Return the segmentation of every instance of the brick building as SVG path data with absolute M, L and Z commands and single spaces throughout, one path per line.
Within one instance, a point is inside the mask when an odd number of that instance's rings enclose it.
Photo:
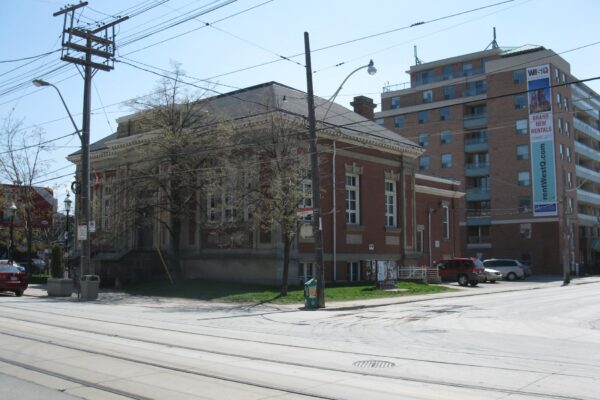
M 455 207 L 455 182 L 415 175 L 418 157 L 424 151 L 421 147 L 404 137 L 336 104 L 330 106 L 325 99 L 315 98 L 321 180 L 321 196 L 325 276 L 327 281 L 352 281 L 370 279 L 378 261 L 407 266 L 423 262 L 423 223 L 423 212 L 418 210 L 418 204 L 425 199 L 436 207 Z M 115 224 L 114 210 L 125 207 L 116 186 L 125 184 L 137 156 L 132 150 L 147 137 L 148 132 L 132 129 L 135 115 L 119 118 L 117 132 L 91 145 L 91 168 L 99 183 L 93 190 L 92 200 L 96 231 L 92 236 L 93 262 L 98 272 L 110 281 L 111 275 L 145 275 L 157 257 L 149 258 L 156 247 L 168 252 L 169 244 L 163 228 L 155 224 L 141 230 L 132 226 L 122 235 L 101 235 Z M 275 284 L 281 281 L 282 273 L 282 240 L 278 225 L 266 232 L 230 233 L 230 238 L 241 235 L 244 239 L 234 247 L 210 241 L 210 232 L 201 232 L 200 221 L 207 213 L 205 193 L 198 193 L 198 208 L 191 211 L 182 232 L 182 255 L 186 277 Z M 248 118 L 258 121 L 273 113 L 283 114 L 305 125 L 307 110 L 306 93 L 272 82 L 206 99 L 205 109 L 236 121 Z M 311 223 L 306 221 L 300 223 L 298 237 L 292 249 L 289 282 L 293 284 L 305 281 L 313 275 L 314 250 Z M 454 243 L 454 230 L 450 229 L 440 249 L 445 254 L 452 254 L 447 243 Z M 76 152 L 68 158 L 79 166 L 80 154 Z M 434 227 L 441 226 L 441 210 L 434 218 Z M 238 131 L 245 136 L 253 133 Z
M 460 203 L 457 219 L 460 225 L 461 253 L 468 256 L 517 258 L 531 263 L 535 273 L 561 273 L 564 268 L 589 268 L 600 259 L 600 136 L 598 116 L 600 105 L 598 95 L 570 74 L 570 63 L 552 51 L 538 46 L 525 46 L 518 48 L 497 48 L 426 63 L 419 63 L 409 68 L 410 84 L 386 86 L 381 97 L 382 111 L 374 115 L 378 123 L 420 144 L 426 151 L 419 159 L 418 169 L 421 173 L 460 181 L 459 190 L 467 193 Z

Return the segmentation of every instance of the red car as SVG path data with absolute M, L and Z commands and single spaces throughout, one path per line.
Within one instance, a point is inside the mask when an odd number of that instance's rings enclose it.
M 28 274 L 17 267 L 12 265 L 6 264 L 0 264 L 0 292 L 9 291 L 14 292 L 16 296 L 22 296 L 24 292 L 28 286 Z
M 438 266 L 439 276 L 444 281 L 457 281 L 461 286 L 465 286 L 469 285 L 474 286 L 481 282 L 485 282 L 486 280 L 483 263 L 479 259 L 473 258 L 452 258 L 441 262 Z

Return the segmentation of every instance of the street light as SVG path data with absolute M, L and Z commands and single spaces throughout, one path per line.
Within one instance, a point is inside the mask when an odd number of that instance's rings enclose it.
M 14 219 L 16 212 L 17 208 L 14 202 L 13 202 L 9 208 L 10 221 L 10 225 L 9 236 L 10 236 L 8 252 L 8 263 L 11 264 L 13 263 L 14 251 L 13 239 L 14 223 Z
M 375 67 L 372 58 L 369 63 L 366 65 L 361 66 L 350 72 L 333 95 L 328 101 L 329 103 L 328 107 L 323 117 L 323 122 L 324 122 L 335 99 L 343 87 L 346 82 L 352 75 L 358 71 L 367 68 L 368 75 L 375 75 L 377 71 Z
M 57 92 L 65 108 L 70 119 L 72 124 L 80 138 L 81 138 L 81 133 L 74 120 L 62 95 L 60 91 L 55 85 L 43 80 L 39 79 L 32 80 L 32 84 L 37 87 L 50 86 L 54 88 Z
M 313 222 L 313 228 L 315 259 L 317 282 L 317 292 L 318 308 L 325 308 L 324 281 L 325 276 L 323 265 L 323 243 L 321 222 L 320 180 L 317 146 L 316 123 L 312 74 L 311 55 L 308 31 L 304 33 L 306 67 L 307 87 L 308 121 L 309 127 L 311 164 L 312 186 Z M 369 64 L 360 67 L 351 72 L 344 80 L 329 101 L 330 103 L 322 119 L 324 123 L 327 115 L 335 98 L 341 90 L 344 84 L 352 74 L 364 68 L 368 68 L 369 74 L 373 75 L 376 71 L 372 59 Z
M 86 85 L 84 100 L 83 127 L 82 131 L 78 128 L 68 108 L 60 91 L 55 85 L 40 79 L 36 79 L 31 82 L 37 87 L 46 86 L 51 86 L 57 91 L 73 125 L 81 141 L 81 178 L 82 182 L 79 192 L 81 208 L 81 218 L 86 229 L 85 238 L 81 240 L 82 244 L 81 259 L 81 275 L 93 273 L 91 270 L 91 264 L 90 227 L 89 223 L 90 219 L 90 186 L 89 133 L 89 125 L 90 111 L 89 106 L 90 102 L 89 95 L 89 89 Z M 86 84 L 89 85 L 91 80 L 86 79 Z
M 65 269 L 67 272 L 67 277 L 69 274 L 69 214 L 71 207 L 72 202 L 70 199 L 70 195 L 67 191 L 67 195 L 64 201 L 65 208 L 66 212 L 66 225 L 65 248 L 65 262 L 66 266 Z

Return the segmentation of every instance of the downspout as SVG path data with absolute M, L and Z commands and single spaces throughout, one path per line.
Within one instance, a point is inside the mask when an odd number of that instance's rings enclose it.
M 337 282 L 337 230 L 336 223 L 337 219 L 336 202 L 336 146 L 336 142 L 334 139 L 333 144 L 332 171 L 332 197 L 333 205 L 332 209 L 333 215 L 333 274 L 333 280 Z

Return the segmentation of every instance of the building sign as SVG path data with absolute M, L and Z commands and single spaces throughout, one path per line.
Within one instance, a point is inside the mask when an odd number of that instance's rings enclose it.
M 555 166 L 554 143 L 554 135 L 552 109 L 552 97 L 550 85 L 551 80 L 549 64 L 527 68 L 529 123 L 529 128 L 531 152 L 531 178 L 533 201 L 533 213 L 534 217 L 557 216 L 557 211 L 556 170 Z

